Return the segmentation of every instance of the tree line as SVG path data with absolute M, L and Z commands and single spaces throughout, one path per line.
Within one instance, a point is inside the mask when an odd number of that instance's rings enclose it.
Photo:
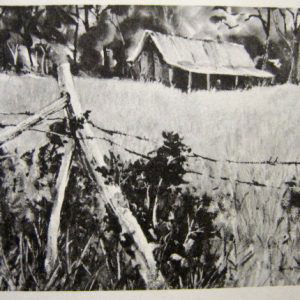
M 182 7 L 170 6 L 123 6 L 101 5 L 70 5 L 68 6 L 32 6 L 20 7 L 6 6 L 0 8 L 0 65 L 3 71 L 11 70 L 19 72 L 30 72 L 34 71 L 43 74 L 50 74 L 56 70 L 49 59 L 49 46 L 53 44 L 63 44 L 68 50 L 74 73 L 105 76 L 126 76 L 126 58 L 129 50 L 137 42 L 135 36 L 141 30 L 148 29 L 170 34 L 184 35 L 193 38 L 184 29 L 191 18 Z M 255 61 L 259 68 L 272 71 L 276 73 L 277 82 L 288 82 L 297 84 L 299 82 L 300 8 L 236 8 L 216 6 L 203 8 L 206 12 L 210 26 L 220 30 L 220 39 L 242 43 Z M 203 15 L 193 15 L 193 22 L 203 23 Z M 251 32 L 252 25 L 259 30 L 259 34 Z

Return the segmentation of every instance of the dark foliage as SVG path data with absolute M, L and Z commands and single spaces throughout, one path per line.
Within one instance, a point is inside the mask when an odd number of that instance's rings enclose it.
M 206 195 L 200 197 L 195 188 L 191 188 L 183 178 L 187 164 L 186 156 L 192 150 L 184 144 L 178 134 L 163 132 L 164 143 L 147 162 L 141 159 L 134 162 L 122 163 L 119 157 L 111 153 L 110 158 L 105 157 L 109 167 L 98 169 L 106 179 L 107 184 L 116 183 L 120 185 L 129 202 L 132 211 L 138 220 L 149 241 L 156 243 L 155 255 L 159 266 L 171 287 L 177 288 L 202 287 L 212 285 L 221 286 L 223 282 L 222 270 L 218 270 L 216 266 L 217 255 L 213 254 L 214 242 L 216 235 L 215 228 L 213 224 L 216 214 L 210 211 L 212 199 Z

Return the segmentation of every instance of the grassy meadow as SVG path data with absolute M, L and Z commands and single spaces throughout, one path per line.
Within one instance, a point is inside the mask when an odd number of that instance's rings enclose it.
M 193 152 L 220 160 L 216 163 L 193 157 L 189 159 L 189 168 L 204 175 L 188 174 L 187 179 L 203 193 L 207 193 L 215 198 L 215 206 L 210 209 L 220 211 L 217 221 L 221 235 L 233 234 L 236 242 L 223 246 L 232 249 L 223 252 L 229 253 L 230 265 L 228 275 L 229 286 L 291 285 L 300 283 L 300 274 L 298 270 L 298 260 L 300 268 L 300 234 L 298 210 L 283 210 L 281 205 L 287 182 L 294 176 L 298 177 L 299 168 L 294 165 L 288 166 L 249 165 L 229 164 L 224 160 L 253 161 L 274 160 L 278 157 L 278 161 L 300 161 L 300 133 L 298 126 L 300 119 L 299 87 L 286 85 L 274 87 L 256 87 L 248 91 L 224 91 L 214 92 L 200 91 L 187 94 L 175 89 L 168 88 L 158 83 L 145 83 L 114 79 L 107 80 L 84 78 L 75 78 L 75 82 L 84 110 L 91 110 L 90 119 L 96 124 L 106 129 L 123 131 L 129 134 L 147 137 L 151 142 L 116 135 L 112 137 L 94 128 L 94 136 L 111 138 L 115 142 L 135 151 L 145 154 L 153 150 L 162 142 L 162 130 L 178 132 L 184 139 L 184 143 L 191 147 Z M 0 88 L 2 95 L 0 102 L 0 112 L 36 111 L 57 97 L 57 88 L 55 80 L 50 78 L 12 77 L 0 75 Z M 7 146 L 11 151 L 16 148 L 19 153 L 38 146 L 46 141 L 44 133 L 31 131 L 23 134 Z M 124 160 L 138 158 L 120 148 L 103 141 L 107 150 L 118 152 Z M 0 123 L 14 123 L 25 116 L 0 116 Z M 255 180 L 269 187 L 257 187 L 244 184 L 237 184 L 237 180 L 251 182 Z M 229 177 L 231 180 L 221 180 L 220 177 Z M 46 124 L 37 127 L 47 129 Z M 221 256 L 220 264 L 226 259 Z

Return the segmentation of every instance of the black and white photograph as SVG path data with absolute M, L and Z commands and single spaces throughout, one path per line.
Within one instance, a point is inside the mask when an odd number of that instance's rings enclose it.
M 300 284 L 300 103 L 300 7 L 195 5 L 88 4 L 8 6 L 0 3 L 0 291 L 116 291 L 235 288 L 251 287 L 296 286 Z

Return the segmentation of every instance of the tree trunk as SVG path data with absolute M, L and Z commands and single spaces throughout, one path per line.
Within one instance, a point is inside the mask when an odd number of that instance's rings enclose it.
M 110 73 L 110 59 L 108 54 L 108 50 L 107 47 L 104 46 L 103 49 L 103 54 L 104 66 L 104 70 L 105 76 L 108 76 Z
M 299 65 L 298 67 L 299 61 L 299 51 L 300 41 L 294 39 L 292 42 L 291 64 L 291 67 L 288 79 L 288 82 L 294 84 L 298 84 L 299 82 Z
M 264 52 L 262 64 L 262 70 L 266 70 L 267 66 L 267 64 L 269 57 L 269 50 L 270 42 L 270 38 L 269 35 L 266 39 L 264 47 Z
M 89 8 L 88 6 L 84 6 L 84 16 L 85 14 L 84 24 L 86 32 L 89 30 Z
M 77 22 L 75 29 L 74 38 L 74 62 L 76 66 L 77 64 L 77 55 L 78 41 L 78 37 L 79 23 Z M 77 21 L 79 20 L 79 9 L 77 5 L 75 7 L 76 11 L 76 15 Z
M 7 58 L 5 45 L 3 42 L 2 46 L 3 58 L 3 67 L 5 71 L 7 68 L 8 63 Z
M 124 36 L 121 30 L 119 20 L 117 15 L 115 15 L 116 23 L 116 24 L 113 23 L 115 26 L 120 36 L 121 41 L 122 45 L 120 49 L 118 54 L 119 54 L 117 59 L 119 67 L 118 69 L 118 73 L 122 76 L 124 76 L 126 64 L 126 55 L 125 53 L 126 45 Z M 155 78 L 155 75 L 154 76 Z
M 267 8 L 267 17 L 265 22 L 263 19 L 261 19 L 266 37 L 264 48 L 264 53 L 262 65 L 262 70 L 266 70 L 267 64 L 269 57 L 270 36 L 271 24 L 271 8 Z
M 28 46 L 26 46 L 28 52 L 30 63 L 31 69 L 35 68 L 34 67 L 33 61 L 32 58 L 32 52 L 30 47 Z
M 14 50 L 13 47 L 13 45 L 12 47 L 8 41 L 7 44 L 7 45 L 10 52 L 12 56 L 13 60 L 14 67 L 18 66 L 17 65 L 18 57 L 18 49 L 19 45 L 17 43 Z
M 45 62 L 46 52 L 43 46 L 41 44 L 40 47 L 42 51 L 42 56 L 40 66 L 41 70 L 41 74 L 44 75 L 45 75 Z
M 119 71 L 118 71 L 121 77 L 123 77 L 125 75 L 126 63 L 126 61 L 125 46 L 126 45 L 122 44 L 122 47 L 120 51 L 120 57 L 118 58 L 119 62 L 118 62 L 120 66 Z

